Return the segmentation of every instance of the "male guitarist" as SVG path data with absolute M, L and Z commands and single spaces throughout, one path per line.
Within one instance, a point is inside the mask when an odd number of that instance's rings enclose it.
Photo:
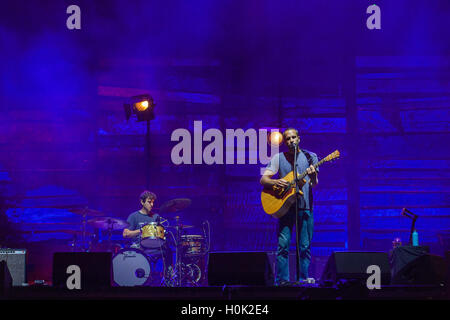
M 297 211 L 295 207 L 295 201 L 286 214 L 279 219 L 278 230 L 278 243 L 276 263 L 276 283 L 280 286 L 285 286 L 289 284 L 289 250 L 293 228 L 295 224 L 295 213 L 298 212 L 298 225 L 299 249 L 300 253 L 299 257 L 300 269 L 299 282 L 306 282 L 308 278 L 308 271 L 311 259 L 311 243 L 313 231 L 312 189 L 318 182 L 317 171 L 312 164 L 316 164 L 318 161 L 317 155 L 313 153 L 299 148 L 300 139 L 297 130 L 293 128 L 288 128 L 283 133 L 284 142 L 289 149 L 287 152 L 279 153 L 273 156 L 266 169 L 260 181 L 263 186 L 267 188 L 272 188 L 276 186 L 284 188 L 288 186 L 288 182 L 283 179 L 271 179 L 278 172 L 280 177 L 284 177 L 293 170 L 294 156 L 295 148 L 297 148 L 297 172 L 300 174 L 306 170 L 308 174 L 305 178 L 306 182 L 302 188 L 303 196 L 299 196 L 298 207 Z

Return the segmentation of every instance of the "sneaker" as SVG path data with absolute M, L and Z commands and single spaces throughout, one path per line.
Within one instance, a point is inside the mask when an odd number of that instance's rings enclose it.
M 290 281 L 284 280 L 280 280 L 277 285 L 277 286 L 282 287 L 287 287 L 292 285 Z
M 295 281 L 295 285 L 302 285 L 309 284 L 313 284 L 315 283 L 315 279 L 313 278 L 308 278 L 306 279 L 302 279 L 296 282 Z
M 308 284 L 314 284 L 315 283 L 315 279 L 313 278 L 307 278 L 306 280 Z

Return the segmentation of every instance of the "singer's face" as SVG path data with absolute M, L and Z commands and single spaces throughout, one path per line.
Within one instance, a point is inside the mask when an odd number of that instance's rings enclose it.
M 297 146 L 300 140 L 295 130 L 289 130 L 284 133 L 284 140 L 289 149 L 292 150 L 292 146 L 295 142 L 297 144 Z

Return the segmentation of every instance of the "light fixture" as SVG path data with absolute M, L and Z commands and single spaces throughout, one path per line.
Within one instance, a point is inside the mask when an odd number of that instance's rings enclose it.
M 268 136 L 268 143 L 273 146 L 278 146 L 282 144 L 283 140 L 283 134 L 277 131 L 275 132 L 271 132 Z
M 137 118 L 137 121 L 147 121 L 155 119 L 154 110 L 155 104 L 152 97 L 147 94 L 143 94 L 145 95 L 140 95 L 131 97 L 129 102 L 124 104 L 124 108 L 125 114 L 127 120 L 130 118 L 132 114 L 136 114 Z
M 155 105 L 153 98 L 148 94 L 143 94 L 141 95 L 133 96 L 124 104 L 124 108 L 125 114 L 127 121 L 135 113 L 137 117 L 137 121 L 146 121 L 146 128 L 145 149 L 146 175 L 146 186 L 148 190 L 150 187 L 150 163 L 151 159 L 150 150 L 150 120 L 155 119 L 154 109 Z

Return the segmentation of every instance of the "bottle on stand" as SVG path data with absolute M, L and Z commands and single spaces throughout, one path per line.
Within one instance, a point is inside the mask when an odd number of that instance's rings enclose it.
M 412 245 L 415 246 L 419 246 L 419 240 L 418 233 L 416 229 L 415 228 L 412 234 Z

